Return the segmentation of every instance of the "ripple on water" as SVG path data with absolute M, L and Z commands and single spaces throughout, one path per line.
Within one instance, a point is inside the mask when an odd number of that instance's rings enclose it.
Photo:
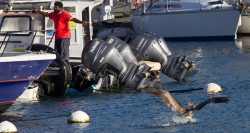
M 9 108 L 9 110 L 0 117 L 1 121 L 7 120 L 13 123 L 17 128 L 19 132 L 57 132 L 113 132 L 141 132 L 145 133 L 160 132 L 204 132 L 208 133 L 221 132 L 249 132 L 250 114 L 249 98 L 250 90 L 250 62 L 249 64 L 250 54 L 245 49 L 245 44 L 239 49 L 234 42 L 169 42 L 169 47 L 173 53 L 178 53 L 181 55 L 187 55 L 188 59 L 196 62 L 199 73 L 184 83 L 178 83 L 172 79 L 161 73 L 161 77 L 162 87 L 159 89 L 170 90 L 183 90 L 193 88 L 201 88 L 208 83 L 212 82 L 216 83 L 222 87 L 223 92 L 216 94 L 208 94 L 200 90 L 181 93 L 173 93 L 183 106 L 188 107 L 187 102 L 191 100 L 197 105 L 210 97 L 219 96 L 229 97 L 230 101 L 228 104 L 209 104 L 202 109 L 196 112 L 191 120 L 176 117 L 177 113 L 174 112 L 167 107 L 164 102 L 154 96 L 145 93 L 123 92 L 73 93 L 66 95 L 68 96 L 58 98 L 40 99 L 39 102 L 18 102 Z M 67 124 L 67 117 L 74 111 L 81 110 L 88 114 L 90 118 L 90 124 Z

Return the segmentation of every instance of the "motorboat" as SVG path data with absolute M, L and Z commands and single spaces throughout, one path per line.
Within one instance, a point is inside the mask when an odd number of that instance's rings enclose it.
M 5 52 L 0 58 L 0 89 L 1 93 L 0 94 L 0 114 L 7 110 L 15 101 L 25 90 L 33 81 L 38 79 L 43 73 L 49 65 L 56 57 L 54 54 L 49 54 L 30 52 L 15 53 L 11 53 Z
M 238 28 L 237 34 L 240 35 L 250 35 L 250 24 L 249 26 L 250 20 L 250 1 L 248 0 L 243 0 L 245 1 L 241 1 L 238 5 L 242 6 L 241 7 L 241 23 Z
M 1 90 L 0 97 L 0 114 L 1 114 L 7 110 L 16 100 L 26 89 L 31 84 L 41 76 L 46 69 L 52 62 L 52 61 L 57 58 L 55 54 L 48 53 L 45 51 L 37 51 L 37 52 L 26 50 L 28 51 L 18 52 L 11 52 L 6 49 L 7 45 L 11 43 L 17 43 L 20 41 L 13 41 L 9 40 L 12 34 L 18 34 L 21 32 L 15 31 L 1 31 L 0 34 L 3 39 L 0 40 L 1 45 L 0 46 L 0 92 Z M 27 33 L 29 31 L 23 31 Z M 14 47 L 16 47 L 15 44 Z
M 39 91 L 39 96 L 46 96 L 53 97 L 64 96 L 67 92 L 69 88 L 73 88 L 79 91 L 83 91 L 89 89 L 101 91 L 104 90 L 110 90 L 118 88 L 128 88 L 136 90 L 154 85 L 158 82 L 160 82 L 159 71 L 163 70 L 166 75 L 180 82 L 197 73 L 196 71 L 193 71 L 193 63 L 182 57 L 173 57 L 167 48 L 167 46 L 163 39 L 153 34 L 140 32 L 132 34 L 127 41 L 119 39 L 111 34 L 103 38 L 97 38 L 92 24 L 98 20 L 97 24 L 107 20 L 114 19 L 112 3 L 112 0 L 108 1 L 97 0 L 95 1 L 63 1 L 64 9 L 68 11 L 75 17 L 89 22 L 89 26 L 84 26 L 70 22 L 71 35 L 70 56 L 69 62 L 63 60 L 53 49 L 54 41 L 53 37 L 54 35 L 53 21 L 37 13 L 31 13 L 32 6 L 28 4 L 22 11 L 14 4 L 2 13 L 0 15 L 1 22 L 0 29 L 6 31 L 20 31 L 9 38 L 10 43 L 6 47 L 7 52 L 17 52 L 34 51 L 32 52 L 46 51 L 57 56 L 38 79 L 32 82 L 38 85 L 31 84 L 38 87 Z M 147 40 L 148 43 L 141 48 L 140 55 L 136 56 L 130 48 L 133 42 L 133 47 L 142 47 L 141 43 Z M 40 8 L 46 12 L 52 12 L 51 8 L 54 4 L 53 1 L 44 6 Z M 158 60 L 155 58 L 151 59 L 152 55 L 160 59 Z M 146 57 L 139 60 L 136 57 Z M 110 30 L 113 31 L 124 31 L 122 30 Z M 33 43 L 28 43 L 29 40 Z M 36 32 L 29 32 L 30 30 Z M 160 67 L 162 65 L 165 67 Z
M 134 30 L 139 31 L 153 32 L 154 33 L 161 36 L 166 40 L 179 40 L 177 41 L 186 40 L 233 40 L 237 38 L 236 34 L 238 26 L 240 19 L 240 12 L 237 6 L 230 5 L 224 1 L 216 0 L 162 0 L 158 1 L 153 1 L 146 3 L 141 3 L 141 6 L 131 11 L 131 20 Z

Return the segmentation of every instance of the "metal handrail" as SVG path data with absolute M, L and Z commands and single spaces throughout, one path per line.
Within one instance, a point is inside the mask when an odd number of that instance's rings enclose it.
M 8 34 L 6 34 L 4 38 L 4 39 L 1 44 L 0 49 L 2 48 L 3 44 L 4 43 L 6 38 Z
M 21 31 L 0 31 L 0 36 L 2 33 L 2 35 L 4 34 L 5 36 L 0 46 L 0 50 L 1 50 L 3 45 L 5 44 L 3 43 L 6 43 L 2 52 L 0 56 L 1 58 L 4 53 L 8 43 L 9 43 L 9 42 L 11 35 L 15 34 L 16 33 L 32 32 L 36 32 L 35 33 L 30 44 L 29 52 L 31 50 L 33 43 L 34 39 L 36 36 L 37 32 L 44 32 L 49 30 L 25 30 Z M 52 40 L 54 36 L 55 32 L 54 32 L 52 37 L 51 37 L 50 41 L 48 45 L 48 47 L 45 52 L 45 53 L 47 52 L 51 42 L 52 42 Z M 6 41 L 6 39 L 8 35 L 8 39 Z
M 35 31 L 35 33 L 33 37 L 32 42 L 31 41 L 29 50 L 30 51 L 35 37 L 37 33 L 37 31 Z
M 53 34 L 51 38 L 47 48 L 45 52 L 46 54 L 48 50 L 53 38 L 55 34 L 55 32 L 53 32 Z
M 10 37 L 12 34 L 13 33 L 8 33 L 7 35 L 6 33 L 4 40 L 1 45 L 1 49 L 3 44 L 4 43 L 7 36 L 8 35 L 9 35 L 3 50 L 3 52 L 2 52 L 0 57 L 2 57 L 2 55 L 3 55 L 9 41 Z
M 21 31 L 0 31 L 0 34 L 4 34 L 13 33 L 11 34 L 16 33 L 30 32 L 44 32 L 48 30 L 23 30 Z

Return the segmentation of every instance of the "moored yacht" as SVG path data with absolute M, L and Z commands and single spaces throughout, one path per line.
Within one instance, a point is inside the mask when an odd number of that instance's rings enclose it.
M 153 1 L 146 4 L 141 4 L 141 7 L 136 9 L 131 12 L 131 20 L 133 27 L 135 30 L 152 32 L 163 37 L 168 40 L 234 40 L 236 37 L 236 33 L 238 26 L 240 16 L 240 12 L 237 7 L 230 5 L 223 1 L 213 0 L 164 0 L 158 1 Z

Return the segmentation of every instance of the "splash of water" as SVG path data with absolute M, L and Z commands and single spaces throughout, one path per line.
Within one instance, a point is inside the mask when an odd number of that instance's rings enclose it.
M 181 116 L 173 116 L 172 119 L 175 123 L 179 124 L 190 123 L 195 123 L 197 120 L 193 118 L 185 118 Z
M 181 116 L 174 116 L 176 115 L 172 116 L 172 122 L 168 117 L 160 122 L 160 124 L 154 124 L 151 126 L 156 127 L 168 127 L 173 126 L 179 124 L 193 123 L 197 122 L 197 119 L 191 118 L 185 118 Z M 158 121 L 159 123 L 159 120 Z

